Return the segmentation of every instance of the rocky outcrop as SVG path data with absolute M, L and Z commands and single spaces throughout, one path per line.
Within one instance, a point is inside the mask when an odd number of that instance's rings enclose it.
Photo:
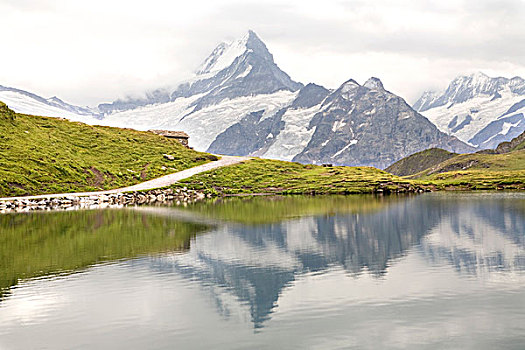
M 284 127 L 284 123 L 281 119 L 286 109 L 283 109 L 271 117 L 261 120 L 264 111 L 259 111 L 251 113 L 246 116 L 239 122 L 229 127 L 215 139 L 208 149 L 208 152 L 227 155 L 247 155 L 260 153 L 264 153 L 274 141 Z
M 516 150 L 525 149 L 525 131 L 518 136 L 508 142 L 503 142 L 499 144 L 496 148 L 497 149 L 491 149 L 483 150 L 476 153 L 491 154 L 503 154 L 511 152 Z
M 525 148 L 524 143 L 525 145 L 525 132 L 524 132 L 509 142 L 506 142 L 500 143 L 496 149 L 496 152 L 500 154 L 510 152 L 514 150 L 521 149 Z

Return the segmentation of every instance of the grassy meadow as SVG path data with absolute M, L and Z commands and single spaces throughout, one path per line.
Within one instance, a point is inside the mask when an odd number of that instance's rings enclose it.
M 314 165 L 307 165 L 291 162 L 255 158 L 255 159 L 231 166 L 203 173 L 181 181 L 181 185 L 197 189 L 203 189 L 213 193 L 229 195 L 236 194 L 262 193 L 269 194 L 359 194 L 379 192 L 405 192 L 414 187 L 415 181 L 404 179 L 372 167 L 346 167 L 342 166 L 330 167 L 325 167 Z
M 149 133 L 128 129 L 95 126 L 53 118 L 24 115 L 15 113 L 0 101 L 0 197 L 84 191 L 92 191 L 116 188 L 131 185 L 208 162 L 213 156 L 185 148 L 175 141 Z M 162 154 L 174 155 L 174 160 L 166 160 Z

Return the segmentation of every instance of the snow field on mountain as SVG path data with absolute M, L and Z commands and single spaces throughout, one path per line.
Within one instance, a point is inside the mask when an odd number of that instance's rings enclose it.
M 345 151 L 350 147 L 358 143 L 358 140 L 353 139 L 343 148 L 334 154 L 332 157 L 333 158 L 337 157 L 339 155 Z
M 280 132 L 275 141 L 263 156 L 265 158 L 276 159 L 290 161 L 306 147 L 315 131 L 315 127 L 308 129 L 310 121 L 319 110 L 320 104 L 307 109 L 288 109 L 281 119 L 285 122 L 284 129 Z
M 96 120 L 90 116 L 81 115 L 56 107 L 48 105 L 26 95 L 13 91 L 0 91 L 0 101 L 4 102 L 6 105 L 17 113 L 51 117 L 62 118 L 66 118 L 75 121 L 88 122 Z
M 189 115 L 178 122 L 174 122 L 169 120 L 160 125 L 161 128 L 170 128 L 184 131 L 188 133 L 190 137 L 189 142 L 191 146 L 200 151 L 206 151 L 218 135 L 250 113 L 264 110 L 263 118 L 273 115 L 282 108 L 290 104 L 295 98 L 298 93 L 287 91 L 278 91 L 277 93 L 242 97 L 224 100 L 217 104 L 202 109 Z
M 179 98 L 172 102 L 144 107 L 108 115 L 100 124 L 119 127 L 131 127 L 139 130 L 160 129 L 185 131 L 190 137 L 189 142 L 191 147 L 205 152 L 218 135 L 250 113 L 265 110 L 262 119 L 273 115 L 282 108 L 290 104 L 298 93 L 286 91 L 279 91 L 273 94 L 242 97 L 223 100 L 218 104 L 207 107 L 193 113 L 192 103 L 199 99 L 203 94 L 193 96 L 189 98 Z
M 422 112 L 423 115 L 437 126 L 443 132 L 454 135 L 464 142 L 467 142 L 482 129 L 507 111 L 514 104 L 524 99 L 523 96 L 513 95 L 509 90 L 499 92 L 503 97 L 493 100 L 492 96 L 479 96 L 462 103 L 437 107 Z M 454 133 L 448 126 L 454 117 L 458 117 L 456 125 L 461 124 L 469 114 L 472 118 L 472 121 L 461 129 Z

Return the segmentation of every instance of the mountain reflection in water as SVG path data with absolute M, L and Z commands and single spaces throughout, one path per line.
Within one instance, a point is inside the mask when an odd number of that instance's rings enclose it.
M 414 196 L 348 196 L 233 198 L 197 203 L 183 207 L 156 206 L 103 210 L 0 215 L 0 328 L 0 348 L 201 348 L 227 349 L 238 348 L 343 348 L 374 349 L 383 348 L 424 349 L 461 348 L 489 349 L 498 348 L 521 349 L 525 339 L 525 196 L 520 193 L 440 193 Z
M 470 274 L 489 273 L 493 271 L 523 271 L 525 266 L 525 207 L 521 198 L 491 197 L 475 201 L 455 195 L 436 197 L 431 196 L 406 198 L 402 200 L 381 200 L 381 205 L 370 211 L 349 213 L 341 212 L 286 220 L 281 222 L 255 225 L 244 225 L 226 224 L 219 227 L 211 234 L 197 237 L 187 254 L 158 258 L 152 267 L 158 271 L 179 273 L 190 279 L 197 280 L 214 296 L 218 311 L 226 316 L 232 312 L 221 299 L 224 291 L 235 295 L 238 301 L 249 306 L 251 319 L 256 328 L 263 327 L 264 321 L 269 318 L 283 290 L 299 276 L 310 273 L 324 273 L 340 267 L 356 278 L 365 271 L 377 278 L 387 274 L 389 266 L 411 249 L 415 249 L 432 264 L 445 259 L 458 273 Z

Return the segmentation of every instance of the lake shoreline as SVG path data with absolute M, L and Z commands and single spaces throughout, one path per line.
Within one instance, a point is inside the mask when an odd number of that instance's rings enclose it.
M 379 196 L 414 195 L 443 192 L 452 193 L 485 193 L 522 192 L 522 189 L 510 188 L 487 189 L 457 188 L 452 189 L 431 187 L 417 188 L 401 188 L 401 190 L 381 189 L 371 192 L 347 192 L 335 193 L 313 192 L 297 193 L 275 192 L 241 193 L 219 193 L 215 191 L 172 186 L 153 190 L 105 194 L 105 192 L 85 194 L 81 193 L 61 194 L 6 198 L 0 199 L 0 214 L 42 211 L 100 209 L 157 204 L 164 204 L 173 203 L 177 205 L 184 205 L 213 198 L 256 197 L 287 196 L 348 196 L 365 194 Z
M 199 191 L 186 188 L 176 189 L 168 188 L 154 190 L 108 194 L 102 193 L 97 195 L 96 193 L 88 194 L 67 194 L 43 196 L 8 198 L 0 200 L 0 213 L 23 212 L 49 210 L 65 210 L 96 209 L 116 207 L 117 208 L 129 205 L 137 205 L 169 202 L 182 203 L 195 202 L 212 196 Z

